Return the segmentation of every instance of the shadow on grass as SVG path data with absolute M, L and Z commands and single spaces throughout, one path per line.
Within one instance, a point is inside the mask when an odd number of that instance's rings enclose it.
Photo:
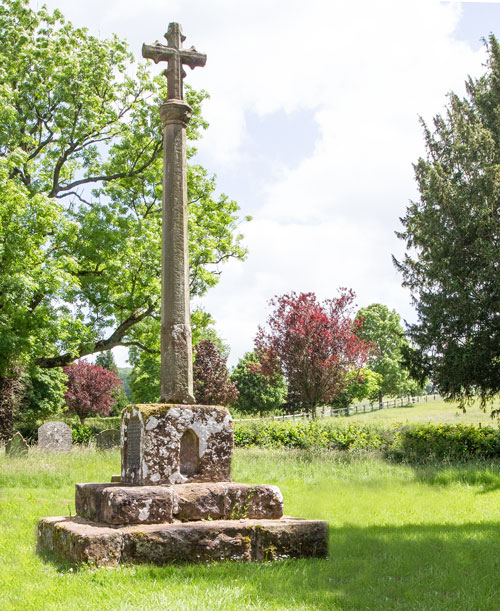
M 466 463 L 459 465 L 455 464 L 447 465 L 442 463 L 438 464 L 431 464 L 423 466 L 414 466 L 415 478 L 417 481 L 434 486 L 440 486 L 444 487 L 457 484 L 461 484 L 480 487 L 481 489 L 476 493 L 481 494 L 495 491 L 500 489 L 500 464 L 490 462 L 480 462 Z
M 411 525 L 402 527 L 388 526 L 362 528 L 353 526 L 331 529 L 329 560 L 287 561 L 283 564 L 257 565 L 242 565 L 238 567 L 239 580 L 243 579 L 255 592 L 263 608 L 278 602 L 285 608 L 348 609 L 498 609 L 498 597 L 497 578 L 500 555 L 499 523 L 490 524 L 446 525 Z M 214 565 L 203 569 L 199 575 L 202 580 L 219 581 L 234 573 L 227 565 Z
M 58 557 L 53 553 L 45 550 L 40 550 L 37 546 L 36 551 L 37 556 L 45 563 L 52 565 L 56 569 L 58 573 L 75 573 L 82 569 L 84 565 L 76 565 L 70 562 L 63 560 Z
M 331 528 L 329 558 L 322 560 L 288 560 L 272 563 L 217 563 L 206 565 L 137 566 L 130 573 L 127 568 L 101 574 L 102 579 L 93 586 L 107 591 L 116 586 L 142 597 L 154 592 L 156 600 L 171 601 L 173 596 L 181 600 L 196 593 L 198 600 L 206 600 L 205 609 L 336 609 L 393 610 L 469 609 L 498 610 L 498 572 L 500 568 L 500 523 L 459 525 L 421 525 L 361 527 L 349 525 Z M 132 595 L 129 601 L 134 609 L 137 599 Z M 161 608 L 144 605 L 146 609 Z M 216 606 L 214 596 L 222 606 Z

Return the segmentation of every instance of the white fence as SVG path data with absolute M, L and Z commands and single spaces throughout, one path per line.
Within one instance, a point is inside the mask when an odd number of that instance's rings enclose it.
M 378 411 L 382 409 L 402 407 L 413 404 L 434 401 L 440 397 L 436 393 L 429 395 L 401 397 L 377 403 L 370 403 L 355 405 L 344 408 L 335 408 L 323 407 L 317 409 L 317 418 L 328 417 L 347 417 L 353 415 Z M 298 414 L 292 414 L 266 417 L 262 417 L 239 419 L 234 420 L 234 422 L 242 422 L 259 421 L 274 420 L 278 421 L 307 419 L 312 416 L 307 413 L 302 413 Z

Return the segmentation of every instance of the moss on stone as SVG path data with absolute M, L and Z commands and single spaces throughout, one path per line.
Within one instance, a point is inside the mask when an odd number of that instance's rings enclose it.
M 197 404 L 193 405 L 158 403 L 152 403 L 150 404 L 136 404 L 127 406 L 123 411 L 123 415 L 132 413 L 130 412 L 135 409 L 139 411 L 146 418 L 152 415 L 163 415 L 168 413 L 171 408 L 184 409 L 201 408 L 207 408 L 207 410 L 215 410 L 227 412 L 227 408 L 223 406 L 213 406 L 199 405 Z

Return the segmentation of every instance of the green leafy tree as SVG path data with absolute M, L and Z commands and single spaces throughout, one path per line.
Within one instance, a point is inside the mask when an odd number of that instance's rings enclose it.
M 154 337 L 159 314 L 160 284 L 162 140 L 158 106 L 166 96 L 166 79 L 152 76 L 143 62 L 136 65 L 124 42 L 114 37 L 108 40 L 99 39 L 65 21 L 60 11 L 32 10 L 27 0 L 0 0 L 0 197 L 0 415 L 0 438 L 8 437 L 12 429 L 12 389 L 17 375 L 33 364 L 43 368 L 63 367 L 80 357 L 123 345 L 147 350 Z M 223 195 L 214 197 L 215 181 L 204 168 L 192 164 L 188 170 L 191 293 L 199 297 L 218 281 L 222 263 L 232 257 L 243 258 L 237 204 Z M 207 96 L 186 86 L 186 99 L 194 111 L 186 134 L 193 143 L 206 126 L 201 114 L 201 103 Z M 190 144 L 189 157 L 196 151 Z
M 98 365 L 110 371 L 118 372 L 118 368 L 115 361 L 114 356 L 111 350 L 107 350 L 98 354 L 95 360 L 95 365 Z
M 43 369 L 34 365 L 30 371 L 24 373 L 18 380 L 22 386 L 22 390 L 15 414 L 15 425 L 25 436 L 32 436 L 38 425 L 48 418 L 61 413 L 65 404 L 64 394 L 66 390 L 67 377 L 61 368 Z
M 133 366 L 129 379 L 130 385 L 131 398 L 133 403 L 158 403 L 160 396 L 160 381 L 161 365 L 159 355 L 145 351 L 132 347 L 129 353 L 129 361 Z
M 399 314 L 395 311 L 382 304 L 375 303 L 359 310 L 356 318 L 362 323 L 357 332 L 361 338 L 372 344 L 374 348 L 369 359 L 368 365 L 370 369 L 381 376 L 381 382 L 378 392 L 378 401 L 382 402 L 382 396 L 399 396 L 410 393 L 418 386 L 410 376 L 408 369 L 405 368 L 403 355 L 404 349 L 409 343 L 406 338 Z
M 118 367 L 118 374 L 123 385 L 124 391 L 128 399 L 132 398 L 131 397 L 130 382 L 130 376 L 133 368 L 129 366 L 124 367 Z
M 230 377 L 236 384 L 239 395 L 233 406 L 242 413 L 263 415 L 281 407 L 286 402 L 288 388 L 282 372 L 271 377 L 262 373 L 262 362 L 256 352 L 247 352 L 239 361 Z
M 347 407 L 356 401 L 362 401 L 366 399 L 372 400 L 379 397 L 380 390 L 383 382 L 383 376 L 367 367 L 365 367 L 357 371 L 348 372 L 347 377 L 348 383 L 344 390 L 339 393 L 332 404 L 335 407 Z
M 26 154 L 19 150 L 0 158 L 0 440 L 6 440 L 12 435 L 14 414 L 13 407 L 17 397 L 21 399 L 20 391 L 25 387 L 26 371 L 36 369 L 36 358 L 41 357 L 46 346 L 54 346 L 59 337 L 63 343 L 81 328 L 80 322 L 71 316 L 67 307 L 55 299 L 62 289 L 76 286 L 73 277 L 74 261 L 66 250 L 67 243 L 74 234 L 74 225 L 64 217 L 58 203 L 42 194 L 31 194 L 25 185 L 11 177 L 17 166 L 26 159 Z M 45 299 L 42 290 L 52 298 Z
M 420 198 L 409 205 L 402 221 L 404 229 L 397 235 L 406 242 L 407 252 L 403 259 L 395 262 L 403 278 L 403 285 L 410 288 L 418 315 L 418 322 L 410 326 L 409 335 L 421 353 L 421 365 L 445 397 L 461 401 L 463 406 L 479 394 L 483 406 L 500 391 L 500 78 L 500 46 L 492 35 L 486 44 L 489 57 L 485 74 L 478 79 L 468 78 L 464 98 L 450 92 L 445 114 L 434 117 L 432 130 L 422 121 L 427 152 L 414 166 Z
M 111 406 L 111 416 L 116 416 L 120 414 L 123 409 L 129 405 L 130 401 L 126 394 L 124 385 L 120 373 L 119 369 L 116 364 L 112 351 L 108 350 L 98 354 L 95 361 L 95 365 L 101 366 L 101 367 L 117 374 L 122 384 L 115 389 L 112 393 L 112 396 L 115 401 Z

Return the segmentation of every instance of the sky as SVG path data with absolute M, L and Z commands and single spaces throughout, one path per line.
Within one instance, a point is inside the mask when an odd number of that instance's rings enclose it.
M 59 8 L 75 25 L 88 27 L 93 34 L 106 37 L 114 33 L 125 39 L 140 62 L 142 44 L 160 40 L 172 20 L 182 24 L 186 47 L 193 45 L 208 56 L 206 67 L 188 71 L 186 82 L 211 94 L 202 112 L 211 125 L 198 145 L 197 161 L 217 176 L 218 190 L 239 202 L 242 218 L 250 214 L 254 220 L 240 225 L 249 254 L 245 262 L 231 261 L 224 266 L 219 284 L 193 303 L 213 314 L 218 334 L 231 348 L 229 364 L 234 365 L 244 352 L 252 349 L 257 326 L 264 323 L 270 311 L 268 300 L 276 294 L 313 291 L 321 299 L 335 296 L 340 286 L 354 289 L 358 308 L 378 302 L 396 310 L 406 322 L 416 320 L 409 292 L 404 288 L 391 260 L 403 256 L 405 244 L 395 236 L 409 201 L 418 197 L 411 165 L 425 152 L 419 116 L 428 123 L 445 108 L 447 92 L 463 94 L 466 77 L 482 75 L 486 58 L 481 39 L 491 32 L 500 37 L 500 2 L 442 2 L 431 0 L 172 0 L 44 0 L 50 9 Z M 120 366 L 126 365 L 126 349 L 117 349 L 114 356 Z M 164 70 L 150 62 L 152 73 Z M 35 9 L 43 2 L 31 1 Z

